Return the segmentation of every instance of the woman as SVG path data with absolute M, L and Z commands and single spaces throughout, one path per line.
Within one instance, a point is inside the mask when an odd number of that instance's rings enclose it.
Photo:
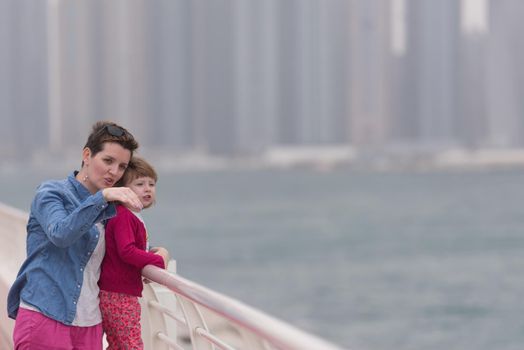
M 27 256 L 8 295 L 8 316 L 16 319 L 13 335 L 15 349 L 102 349 L 102 330 L 98 296 L 99 290 L 97 283 L 100 275 L 100 266 L 105 252 L 104 231 L 104 222 L 117 214 L 113 202 L 117 201 L 134 211 L 142 210 L 142 204 L 134 192 L 126 187 L 112 187 L 123 175 L 134 151 L 138 148 L 138 144 L 127 130 L 113 122 L 96 122 L 83 150 L 81 169 L 72 173 L 65 179 L 45 182 L 39 186 L 31 206 L 27 230 Z

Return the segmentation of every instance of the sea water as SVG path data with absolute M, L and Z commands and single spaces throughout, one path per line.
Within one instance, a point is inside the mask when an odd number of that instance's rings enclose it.
M 157 205 L 143 212 L 153 244 L 166 246 L 178 263 L 178 272 L 183 276 L 253 306 L 303 329 L 347 348 L 367 350 L 411 350 L 447 349 L 504 350 L 524 348 L 524 197 L 523 172 L 519 170 L 489 171 L 407 172 L 352 172 L 343 170 L 320 172 L 296 170 L 247 170 L 202 172 L 160 172 Z M 1 171 L 0 176 L 0 201 L 28 210 L 36 183 L 49 177 L 59 178 L 67 174 L 33 170 L 27 171 Z

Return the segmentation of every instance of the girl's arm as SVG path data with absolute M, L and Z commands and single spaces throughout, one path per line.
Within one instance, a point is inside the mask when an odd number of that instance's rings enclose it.
M 119 210 L 117 216 L 109 221 L 106 230 L 106 236 L 113 237 L 116 247 L 116 252 L 123 261 L 140 269 L 149 264 L 157 266 L 161 268 L 165 268 L 166 264 L 163 256 L 143 250 L 139 245 L 139 243 L 135 237 L 135 234 L 141 235 L 146 233 L 143 231 L 143 225 L 133 213 L 126 209 L 124 210 Z

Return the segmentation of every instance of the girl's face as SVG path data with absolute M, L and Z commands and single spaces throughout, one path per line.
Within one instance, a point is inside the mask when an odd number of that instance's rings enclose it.
M 131 151 L 123 147 L 117 143 L 109 142 L 104 144 L 102 150 L 92 157 L 90 149 L 88 148 L 84 149 L 83 155 L 84 167 L 85 168 L 87 177 L 83 183 L 91 193 L 95 193 L 100 190 L 105 188 L 112 187 L 123 175 L 127 167 L 131 157 Z
M 124 185 L 135 192 L 139 198 L 144 208 L 148 208 L 155 202 L 156 198 L 156 183 L 154 179 L 150 177 L 139 177 Z

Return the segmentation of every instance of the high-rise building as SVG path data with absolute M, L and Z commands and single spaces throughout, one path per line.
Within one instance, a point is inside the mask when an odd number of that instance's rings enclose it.
M 522 98 L 524 91 L 524 72 L 521 67 L 524 59 L 524 47 L 521 43 L 520 33 L 524 30 L 524 25 L 521 20 L 524 12 L 524 2 L 517 0 L 507 0 L 505 1 L 490 1 L 489 14 L 489 30 L 486 53 L 487 75 L 487 136 L 486 145 L 493 147 L 522 147 L 524 143 L 524 103 Z
M 349 141 L 348 126 L 349 122 L 348 118 L 350 102 L 347 97 L 349 85 L 350 57 L 351 53 L 350 48 L 348 25 L 350 18 L 350 3 L 343 0 L 337 1 L 318 1 L 309 13 L 312 18 L 317 17 L 317 28 L 318 34 L 313 37 L 318 41 L 305 55 L 317 56 L 313 62 L 316 67 L 312 67 L 312 71 L 317 73 L 311 81 L 313 95 L 318 106 L 309 115 L 309 142 L 326 144 L 331 143 L 341 144 Z
M 0 130 L 0 157 L 11 157 L 15 155 L 18 146 L 16 142 L 17 136 L 15 132 L 16 128 L 14 108 L 14 100 L 15 94 L 13 94 L 11 83 L 14 79 L 13 74 L 13 68 L 15 59 L 12 48 L 14 45 L 14 35 L 15 17 L 13 17 L 15 2 L 0 1 L 0 43 L 1 47 L 0 52 L 0 116 L 2 123 Z
M 407 51 L 404 63 L 404 69 L 405 88 L 403 104 L 404 117 L 416 124 L 412 126 L 404 124 L 412 130 L 405 133 L 415 138 L 416 143 L 424 146 L 437 147 L 443 147 L 456 144 L 458 140 L 456 123 L 457 117 L 457 83 L 459 28 L 459 11 L 460 3 L 454 0 L 433 1 L 429 0 L 409 0 L 407 9 L 408 27 Z
M 350 143 L 361 149 L 381 149 L 387 141 L 390 133 L 391 97 L 388 83 L 391 66 L 390 55 L 390 38 L 389 34 L 390 22 L 390 1 L 376 0 L 351 2 L 348 29 L 350 33 L 349 83 L 348 98 L 350 111 L 349 115 L 350 121 L 349 125 Z
M 30 158 L 34 151 L 45 147 L 47 143 L 47 82 L 46 27 L 45 15 L 46 11 L 45 2 L 21 2 L 1 1 L 0 6 L 0 115 L 2 123 L 0 127 L 0 155 L 21 160 Z
M 461 0 L 460 17 L 460 40 L 457 94 L 458 103 L 457 124 L 457 134 L 463 145 L 468 148 L 474 149 L 486 146 L 487 131 L 487 101 L 488 97 L 487 56 L 487 39 L 489 31 L 488 12 L 488 0 Z
M 236 153 L 258 153 L 275 143 L 277 136 L 277 100 L 279 93 L 277 81 L 278 12 L 278 0 L 268 0 L 266 1 L 241 1 L 236 4 L 234 11 L 234 27 L 233 32 L 234 50 L 234 69 L 235 89 L 234 93 L 235 113 L 235 122 L 234 129 L 236 142 L 235 149 Z
M 195 123 L 196 147 L 208 153 L 229 154 L 234 152 L 236 145 L 236 141 L 234 129 L 236 121 L 235 86 L 236 82 L 234 76 L 235 69 L 234 50 L 234 24 L 232 20 L 234 12 L 234 3 L 223 0 L 208 2 L 194 2 L 193 9 L 194 19 L 193 54 L 193 116 Z
M 195 141 L 195 125 L 193 115 L 193 79 L 195 75 L 193 71 L 194 14 L 192 2 L 182 1 L 166 1 L 156 3 L 156 6 L 146 6 L 145 11 L 146 33 L 145 37 L 146 83 L 147 98 L 146 105 L 146 117 L 149 121 L 147 143 L 154 148 L 165 148 L 177 151 L 187 151 L 193 149 Z

